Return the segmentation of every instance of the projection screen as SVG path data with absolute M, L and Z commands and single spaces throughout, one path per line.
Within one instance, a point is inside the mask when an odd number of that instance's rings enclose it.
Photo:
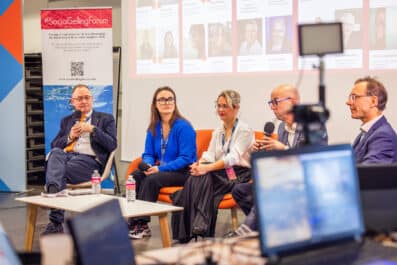
M 332 114 L 327 124 L 330 143 L 351 143 L 359 132 L 360 121 L 352 120 L 346 101 L 355 80 L 366 75 L 376 76 L 384 83 L 389 94 L 389 99 L 385 113 L 394 128 L 397 123 L 397 116 L 391 111 L 397 107 L 396 90 L 397 44 L 397 1 L 387 0 L 336 0 L 332 1 L 314 0 L 139 0 L 135 1 L 122 1 L 122 70 L 122 137 L 121 142 L 122 160 L 130 161 L 142 154 L 146 131 L 149 122 L 150 106 L 153 94 L 156 88 L 167 85 L 176 91 L 178 108 L 196 129 L 215 128 L 221 124 L 215 112 L 214 103 L 219 92 L 225 89 L 235 89 L 241 93 L 240 118 L 256 130 L 262 131 L 265 121 L 275 121 L 273 113 L 265 102 L 269 99 L 271 90 L 281 84 L 287 83 L 299 86 L 302 103 L 318 103 L 318 71 L 313 67 L 320 62 L 316 56 L 298 57 L 297 25 L 304 23 L 331 22 L 339 21 L 343 23 L 345 54 L 325 55 L 325 66 L 326 104 Z

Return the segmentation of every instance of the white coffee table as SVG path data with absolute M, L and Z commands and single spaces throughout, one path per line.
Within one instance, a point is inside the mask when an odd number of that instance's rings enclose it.
M 171 247 L 171 240 L 169 226 L 167 217 L 168 213 L 183 210 L 183 208 L 165 204 L 137 200 L 133 202 L 127 202 L 125 198 L 102 194 L 96 195 L 86 195 L 48 198 L 40 196 L 31 196 L 15 199 L 18 201 L 24 202 L 28 204 L 28 217 L 26 230 L 25 247 L 25 251 L 31 251 L 32 249 L 38 207 L 54 208 L 74 212 L 82 212 L 98 205 L 106 201 L 116 198 L 119 200 L 122 213 L 124 218 L 146 216 L 158 216 L 163 247 Z

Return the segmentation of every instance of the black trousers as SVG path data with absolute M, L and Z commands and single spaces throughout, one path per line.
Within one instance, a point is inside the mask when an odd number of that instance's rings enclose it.
M 251 177 L 249 168 L 235 166 L 234 169 L 238 179 L 230 182 L 224 169 L 210 172 L 202 176 L 190 176 L 184 185 L 184 189 L 175 193 L 172 197 L 174 205 L 184 207 L 184 211 L 172 213 L 172 224 L 173 238 L 186 243 L 193 235 L 200 235 L 210 237 L 214 236 L 218 210 L 218 206 L 224 195 L 231 191 L 236 183 L 244 182 L 248 182 Z
M 233 198 L 242 210 L 246 216 L 247 215 L 248 215 L 254 205 L 253 188 L 253 184 L 251 183 L 237 183 L 233 188 L 231 193 Z
M 253 187 L 253 183 L 239 183 L 234 186 L 232 192 L 232 196 L 236 202 L 242 210 L 246 216 L 246 217 L 243 223 L 247 226 L 252 230 L 256 231 L 257 229 L 256 208 L 254 204 Z
M 136 189 L 137 199 L 152 202 L 156 202 L 157 200 L 160 189 L 167 186 L 183 186 L 188 176 L 188 168 L 184 168 L 184 169 L 177 171 L 158 172 L 147 176 L 141 171 L 139 169 L 135 170 L 132 174 L 136 182 Z M 141 217 L 133 219 L 133 221 L 150 222 L 150 217 L 149 216 L 145 217 Z

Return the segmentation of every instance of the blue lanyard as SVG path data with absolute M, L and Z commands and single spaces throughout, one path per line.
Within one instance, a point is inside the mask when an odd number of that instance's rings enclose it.
M 161 152 L 160 156 L 161 154 L 159 161 L 160 159 L 160 163 L 162 163 L 162 159 L 164 156 L 166 147 L 168 143 L 169 135 L 171 131 L 171 127 L 170 130 L 170 131 L 166 139 L 164 138 L 162 126 L 161 129 L 161 140 L 160 142 Z
M 232 129 L 232 131 L 229 139 L 228 146 L 226 150 L 225 155 L 226 155 L 230 152 L 230 148 L 231 142 L 233 135 L 238 123 L 238 119 L 237 118 Z M 225 133 L 223 133 L 222 136 L 222 147 L 224 147 L 225 143 Z

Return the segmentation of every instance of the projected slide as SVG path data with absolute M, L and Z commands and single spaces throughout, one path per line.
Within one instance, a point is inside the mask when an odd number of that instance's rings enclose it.
M 143 1 L 137 1 L 136 10 L 136 72 L 144 74 L 175 73 L 179 72 L 179 24 L 178 20 L 179 12 L 179 7 L 178 0 L 159 1 L 158 5 L 154 5 L 154 1 Z
M 370 0 L 368 10 L 364 10 L 363 0 L 338 0 L 332 1 L 310 0 L 261 0 L 147 0 L 137 0 L 135 4 L 130 5 L 130 15 L 136 19 L 129 27 L 135 27 L 135 36 L 131 44 L 136 52 L 130 62 L 134 64 L 132 76 L 167 74 L 187 75 L 192 74 L 267 72 L 278 71 L 292 71 L 302 69 L 311 69 L 313 64 L 319 63 L 316 56 L 302 58 L 297 55 L 298 48 L 297 43 L 296 24 L 339 21 L 343 23 L 344 54 L 326 55 L 325 60 L 328 69 L 362 69 L 377 70 L 397 68 L 397 27 L 397 1 L 377 0 Z
M 185 73 L 205 73 L 232 72 L 232 1 L 225 0 L 223 1 L 210 1 L 184 0 L 182 9 L 183 33 L 183 67 L 182 71 Z
M 397 4 L 395 0 L 392 6 L 390 1 L 370 1 L 369 20 L 369 68 L 374 70 L 379 69 L 393 69 L 397 68 L 397 29 L 395 26 L 397 22 Z
M 292 70 L 293 66 L 293 36 L 292 5 L 292 0 L 284 1 L 278 1 L 276 4 L 271 1 L 253 1 L 241 0 L 237 2 L 237 44 L 238 48 L 237 55 L 237 72 L 265 71 L 286 70 Z
M 308 1 L 301 1 L 298 10 L 299 17 L 298 22 L 299 24 L 335 21 L 339 21 L 343 23 L 343 36 L 344 54 L 332 55 L 328 55 L 324 58 L 328 69 L 342 69 L 363 68 L 363 14 L 363 0 L 356 0 L 344 1 L 340 0 L 331 2 L 325 1 L 310 0 Z M 318 58 L 314 56 L 310 57 L 299 58 L 299 68 L 311 69 L 313 64 L 318 63 Z

